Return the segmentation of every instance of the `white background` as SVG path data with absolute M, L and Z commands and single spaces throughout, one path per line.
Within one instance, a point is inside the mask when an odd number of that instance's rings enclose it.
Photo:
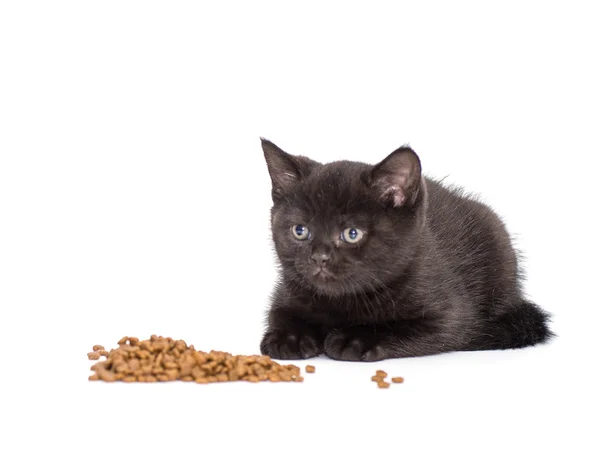
M 122 453 L 131 452 L 232 452 L 259 448 L 263 452 L 518 452 L 598 452 L 598 379 L 592 373 L 598 357 L 598 198 L 596 157 L 600 151 L 599 16 L 592 2 L 378 2 L 210 2 L 117 1 L 1 2 L 0 9 L 0 332 L 2 339 L 0 452 Z M 156 334 L 184 339 L 202 350 L 218 349 L 240 354 L 257 354 L 267 302 L 276 274 L 269 229 L 270 183 L 258 137 L 267 137 L 291 153 L 302 153 L 322 162 L 343 158 L 375 163 L 406 142 L 420 154 L 425 171 L 480 194 L 504 219 L 526 259 L 528 296 L 554 314 L 553 328 L 560 336 L 549 345 L 517 351 L 460 353 L 363 365 L 314 358 L 317 371 L 302 384 L 221 384 L 204 386 L 186 383 L 147 385 L 88 383 L 89 365 L 86 354 L 96 342 L 112 349 L 120 337 Z M 405 377 L 406 383 L 379 391 L 369 379 L 377 367 Z

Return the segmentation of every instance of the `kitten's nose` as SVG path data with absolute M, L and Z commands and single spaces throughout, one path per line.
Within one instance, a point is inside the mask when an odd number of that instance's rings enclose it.
M 321 249 L 314 250 L 311 256 L 311 260 L 316 264 L 322 267 L 327 264 L 330 260 L 331 258 L 329 253 Z

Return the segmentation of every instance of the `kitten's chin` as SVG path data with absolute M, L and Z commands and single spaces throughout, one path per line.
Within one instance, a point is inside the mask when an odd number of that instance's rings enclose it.
M 335 275 L 330 272 L 326 270 L 320 270 L 318 271 L 314 271 L 310 277 L 309 281 L 319 292 L 331 295 L 338 295 L 343 293 L 343 286 L 339 279 Z

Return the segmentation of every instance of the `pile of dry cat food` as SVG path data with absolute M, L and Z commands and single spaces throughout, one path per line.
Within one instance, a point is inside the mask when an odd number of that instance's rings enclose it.
M 390 383 L 385 381 L 385 379 L 388 375 L 385 371 L 381 370 L 377 370 L 375 375 L 373 376 L 372 377 L 372 381 L 377 382 L 378 388 L 389 388 L 390 384 Z M 404 382 L 404 378 L 402 377 L 394 377 L 390 379 L 394 383 L 402 383 Z
M 107 359 L 95 363 L 90 369 L 95 372 L 88 380 L 111 382 L 119 381 L 128 382 L 146 382 L 183 381 L 203 384 L 219 382 L 244 381 L 255 383 L 263 381 L 278 382 L 301 382 L 305 379 L 301 376 L 300 368 L 294 365 L 280 365 L 268 356 L 254 355 L 233 355 L 227 352 L 215 351 L 205 352 L 196 350 L 193 345 L 188 346 L 185 341 L 153 335 L 149 339 L 140 341 L 137 337 L 123 337 L 118 343 L 118 348 L 108 351 L 101 345 L 93 345 L 93 351 L 87 354 L 90 360 L 99 360 L 102 356 Z M 377 382 L 378 388 L 390 388 L 390 383 L 385 380 L 388 375 L 384 370 L 377 370 L 371 381 Z M 315 365 L 306 365 L 305 369 L 306 373 L 315 373 Z M 391 383 L 404 383 L 403 377 L 392 377 Z
M 95 372 L 88 380 L 136 382 L 174 381 L 178 380 L 203 384 L 218 382 L 227 382 L 241 380 L 254 383 L 263 381 L 278 382 L 301 382 L 305 379 L 301 375 L 299 367 L 292 365 L 280 365 L 267 356 L 254 355 L 250 356 L 238 355 L 213 350 L 209 352 L 197 351 L 192 345 L 188 346 L 183 340 L 173 340 L 172 338 L 152 335 L 150 339 L 141 341 L 134 337 L 124 337 L 118 342 L 119 348 L 107 351 L 100 345 L 95 345 L 92 352 L 88 353 L 88 358 L 94 361 L 106 356 L 106 360 L 95 363 L 90 369 Z

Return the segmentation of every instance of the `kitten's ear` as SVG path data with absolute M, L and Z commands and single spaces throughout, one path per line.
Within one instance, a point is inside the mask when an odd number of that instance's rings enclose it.
M 377 192 L 379 197 L 384 203 L 394 207 L 411 206 L 416 202 L 419 192 L 421 184 L 421 165 L 420 160 L 416 153 L 409 147 L 401 147 L 392 153 L 386 158 L 374 167 L 370 175 L 371 186 Z
M 299 182 L 309 174 L 313 167 L 319 165 L 318 163 L 302 156 L 295 156 L 287 153 L 268 140 L 261 138 L 262 147 L 270 176 L 272 181 L 272 190 L 273 198 L 280 196 Z

